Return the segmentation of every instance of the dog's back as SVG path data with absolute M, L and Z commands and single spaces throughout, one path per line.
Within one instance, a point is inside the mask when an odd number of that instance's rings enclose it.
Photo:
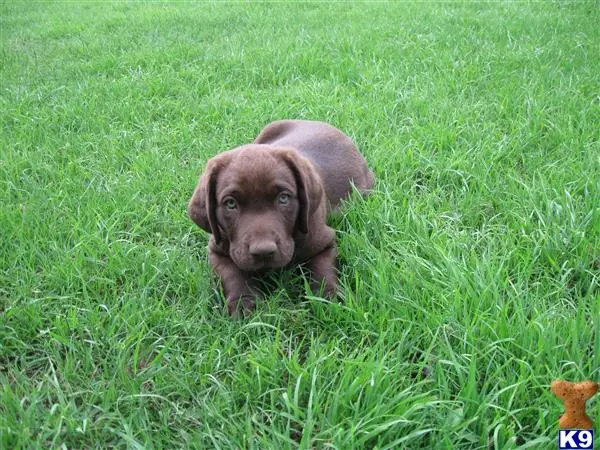
M 273 122 L 265 127 L 256 139 L 254 143 L 295 148 L 305 157 L 312 161 L 320 175 L 323 182 L 328 200 L 331 208 L 339 206 L 340 200 L 346 198 L 351 192 L 351 182 L 355 185 L 359 191 L 365 194 L 371 190 L 374 184 L 374 177 L 372 171 L 367 167 L 367 163 L 351 139 L 338 129 L 324 122 L 297 120 L 282 120 Z

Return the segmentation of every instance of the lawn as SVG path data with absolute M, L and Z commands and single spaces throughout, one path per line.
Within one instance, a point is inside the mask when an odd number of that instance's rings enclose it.
M 0 448 L 422 448 L 461 449 L 555 448 L 562 404 L 548 388 L 553 379 L 600 380 L 600 9 L 597 1 L 498 2 L 250 3 L 6 2 L 1 4 L 0 269 Z M 216 153 L 251 141 L 265 124 L 284 117 L 329 121 L 352 137 L 377 175 L 376 191 L 368 199 L 354 198 L 330 222 L 338 231 L 343 295 L 333 303 L 310 293 L 301 271 L 278 272 L 268 280 L 268 294 L 251 317 L 234 321 L 227 316 L 207 259 L 208 236 L 188 219 L 185 207 L 206 161 Z M 600 424 L 600 394 L 588 404 L 588 414 Z

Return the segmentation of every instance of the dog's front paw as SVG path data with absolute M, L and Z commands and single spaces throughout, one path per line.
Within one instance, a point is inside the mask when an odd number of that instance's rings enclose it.
M 332 284 L 330 283 L 326 283 L 325 285 L 323 294 L 325 298 L 329 299 L 333 299 L 337 297 L 339 293 L 339 285 L 337 282 Z
M 248 295 L 233 296 L 229 296 L 227 300 L 227 306 L 229 315 L 233 318 L 238 318 L 245 317 L 251 313 L 255 309 L 256 303 L 256 298 L 252 295 L 246 294 Z
M 316 280 L 311 283 L 311 286 L 313 293 L 320 295 L 328 299 L 334 299 L 338 295 L 339 291 L 339 285 L 337 277 L 335 273 L 334 273 L 321 280 Z
M 312 274 L 312 281 L 311 286 L 314 293 L 330 299 L 332 299 L 337 296 L 338 292 L 339 281 L 337 267 L 337 248 L 334 241 L 332 244 L 320 253 L 314 256 L 310 262 L 310 267 Z

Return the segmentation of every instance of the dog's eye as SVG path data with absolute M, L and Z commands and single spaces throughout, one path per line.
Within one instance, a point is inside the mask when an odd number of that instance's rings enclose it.
M 232 210 L 237 208 L 237 203 L 234 199 L 230 198 L 224 202 L 224 203 L 227 209 Z
M 284 205 L 289 203 L 290 197 L 290 195 L 286 193 L 281 193 L 279 196 L 278 201 L 279 199 L 279 203 L 284 204 Z

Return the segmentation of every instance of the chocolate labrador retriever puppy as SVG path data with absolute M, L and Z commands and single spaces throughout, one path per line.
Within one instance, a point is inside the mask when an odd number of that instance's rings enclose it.
M 349 137 L 334 127 L 322 122 L 295 120 L 284 120 L 274 122 L 265 127 L 253 143 L 220 153 L 209 161 L 189 203 L 189 215 L 198 226 L 212 234 L 209 244 L 210 263 L 221 280 L 230 314 L 237 315 L 240 305 L 244 311 L 253 310 L 258 293 L 252 279 L 266 271 L 306 261 L 312 273 L 313 289 L 324 287 L 325 296 L 334 296 L 338 285 L 335 233 L 326 223 L 327 212 L 338 207 L 341 201 L 351 193 L 351 182 L 365 195 L 374 185 L 374 177 L 365 160 Z

